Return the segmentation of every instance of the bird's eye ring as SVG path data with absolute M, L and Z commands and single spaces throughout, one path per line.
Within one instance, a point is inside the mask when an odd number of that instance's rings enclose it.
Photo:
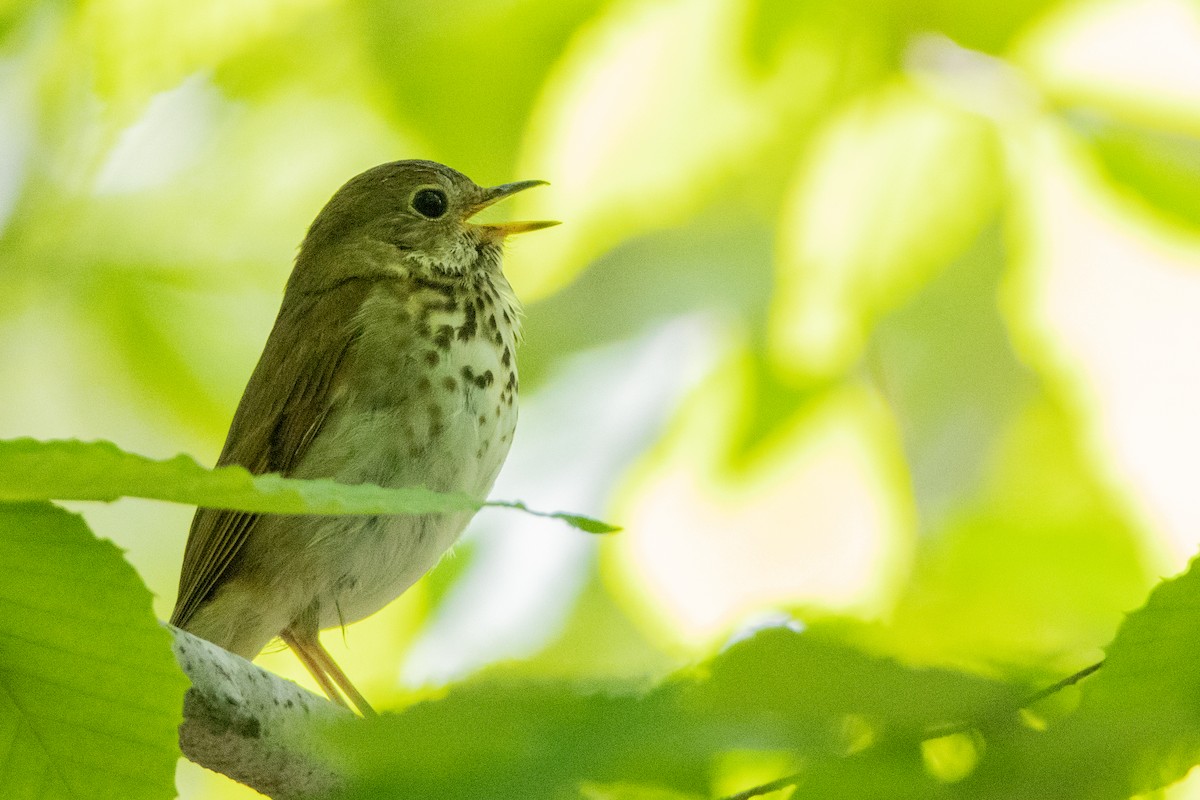
M 425 188 L 416 192 L 411 201 L 412 208 L 418 213 L 427 218 L 434 219 L 439 218 L 445 214 L 448 207 L 448 200 L 445 192 L 439 189 Z

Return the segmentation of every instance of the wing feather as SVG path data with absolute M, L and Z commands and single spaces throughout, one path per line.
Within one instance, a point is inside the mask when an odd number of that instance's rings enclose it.
M 319 293 L 287 296 L 236 412 L 217 466 L 239 464 L 254 474 L 273 472 L 289 475 L 301 461 L 329 413 L 353 355 L 357 335 L 356 315 L 374 282 L 368 278 L 350 279 Z M 193 518 L 183 562 L 178 597 L 171 623 L 184 628 L 200 606 L 223 583 L 259 518 L 259 514 L 200 507 Z

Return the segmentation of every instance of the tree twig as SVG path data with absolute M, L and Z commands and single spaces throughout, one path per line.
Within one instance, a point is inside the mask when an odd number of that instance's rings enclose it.
M 984 719 L 977 719 L 973 721 L 950 723 L 928 730 L 922 738 L 923 741 L 965 732 L 974 728 L 978 728 L 999 716 L 1030 707 L 1036 703 L 1086 678 L 1101 668 L 1105 662 L 1101 661 L 1088 666 L 1065 678 L 1028 696 L 1017 706 L 1011 709 L 1002 709 L 997 712 L 987 715 Z
M 1104 660 L 1090 665 L 1063 679 L 1028 696 L 1014 711 L 1026 708 L 1080 681 L 1096 672 L 1104 665 Z M 747 800 L 797 785 L 804 778 L 805 772 L 799 772 L 751 788 L 736 794 L 722 798 L 722 800 Z M 954 723 L 927 731 L 921 740 L 935 739 L 969 730 L 977 726 L 977 723 Z
M 193 684 L 184 700 L 184 721 L 180 728 L 180 747 L 185 756 L 197 764 L 226 775 L 276 800 L 300 800 L 327 795 L 345 787 L 346 777 L 342 767 L 333 761 L 318 739 L 317 728 L 350 716 L 348 711 L 209 642 L 167 625 L 174 638 L 173 649 L 178 662 Z
M 801 772 L 760 785 L 723 799 L 724 800 L 746 800 L 796 785 L 803 779 L 805 773 Z
M 1035 693 L 1027 698 L 1020 708 L 1026 708 L 1066 688 L 1075 684 L 1099 670 L 1106 663 L 1102 660 L 1086 667 L 1071 675 Z

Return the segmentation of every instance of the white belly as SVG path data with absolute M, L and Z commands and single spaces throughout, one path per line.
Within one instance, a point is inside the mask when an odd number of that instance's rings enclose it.
M 422 362 L 423 352 L 392 368 L 410 370 L 397 379 L 387 397 L 349 397 L 328 421 L 297 474 L 328 477 L 347 483 L 372 483 L 388 487 L 423 486 L 437 491 L 460 492 L 485 500 L 509 450 L 516 422 L 515 384 L 505 387 L 512 368 L 501 363 L 502 351 L 479 339 L 454 343 L 433 368 Z M 329 577 L 317 591 L 321 629 L 350 623 L 371 615 L 395 599 L 435 565 L 463 531 L 473 514 L 461 514 L 312 518 L 307 556 L 324 567 L 310 572 Z

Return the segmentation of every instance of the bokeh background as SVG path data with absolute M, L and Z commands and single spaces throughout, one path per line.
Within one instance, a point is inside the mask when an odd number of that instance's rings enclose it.
M 506 269 L 526 308 L 521 427 L 493 496 L 599 516 L 625 526 L 619 536 L 595 537 L 514 512 L 484 511 L 451 557 L 385 612 L 325 641 L 376 705 L 398 707 L 503 661 L 533 675 L 650 681 L 759 626 L 836 624 L 911 663 L 948 665 L 1037 683 L 1093 662 L 1121 619 L 1161 576 L 1179 571 L 1200 540 L 1200 6 L 1192 0 L 502 0 L 244 0 L 40 2 L 0 1 L 0 436 L 103 438 L 154 457 L 187 452 L 210 464 L 277 310 L 296 245 L 323 202 L 349 176 L 383 161 L 420 156 L 446 162 L 486 184 L 533 177 L 552 181 L 496 213 L 565 220 L 561 227 L 512 242 Z M 191 509 L 130 500 L 82 509 L 95 530 L 119 543 L 169 614 Z M 182 762 L 178 780 L 183 798 L 249 798 L 255 793 Z M 288 653 L 268 653 L 260 662 L 306 684 L 307 677 Z M 1200 797 L 1200 779 L 1169 789 L 1169 798 Z

